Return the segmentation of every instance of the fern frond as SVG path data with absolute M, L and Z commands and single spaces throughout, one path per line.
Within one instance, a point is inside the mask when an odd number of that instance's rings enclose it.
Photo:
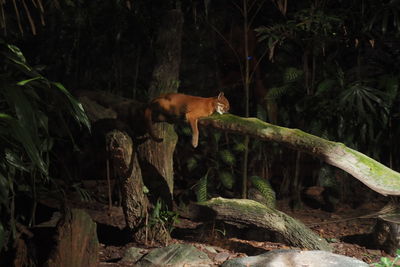
M 285 83 L 290 83 L 296 81 L 302 77 L 303 73 L 303 71 L 299 69 L 292 67 L 290 67 L 286 69 L 283 77 Z
M 236 143 L 233 148 L 233 150 L 238 152 L 242 152 L 246 150 L 246 148 L 245 144 L 240 142 L 241 143 Z
M 197 167 L 198 166 L 198 162 L 197 161 L 194 157 L 190 157 L 186 162 L 186 166 L 189 171 L 191 171 Z
M 232 166 L 233 165 L 235 164 L 236 160 L 236 159 L 232 153 L 228 150 L 221 150 L 219 153 L 221 160 L 225 163 Z
M 220 180 L 224 187 L 228 189 L 232 189 L 235 182 L 235 178 L 234 177 L 230 172 L 226 171 L 221 171 L 220 173 L 219 171 L 219 176 L 218 176 Z
M 208 181 L 207 176 L 208 178 L 208 171 L 207 174 L 200 179 L 197 184 L 196 189 L 196 193 L 197 201 L 199 202 L 203 202 L 207 200 L 208 198 L 208 192 L 207 187 Z
M 191 136 L 192 134 L 191 128 L 188 126 L 183 126 L 181 129 L 183 135 L 187 136 Z
M 266 201 L 266 206 L 274 208 L 276 205 L 276 196 L 268 180 L 262 178 L 258 176 L 252 176 L 251 175 L 250 180 L 253 186 L 262 194 Z
M 399 80 L 397 76 L 392 76 L 386 77 L 385 75 L 385 77 L 381 79 L 384 80 L 380 82 L 383 83 L 384 83 L 385 91 L 387 95 L 389 102 L 392 103 L 395 99 L 398 93 L 399 89 Z
M 336 81 L 332 79 L 326 79 L 324 80 L 318 84 L 316 92 L 316 95 L 322 95 L 326 92 L 332 89 L 333 87 L 336 83 Z
M 216 143 L 217 144 L 218 144 L 221 138 L 222 134 L 220 131 L 214 131 L 213 130 L 212 135 Z
M 266 99 L 277 99 L 285 95 L 289 92 L 289 89 L 290 87 L 286 85 L 282 85 L 284 86 L 276 87 L 272 87 L 270 88 L 266 97 Z

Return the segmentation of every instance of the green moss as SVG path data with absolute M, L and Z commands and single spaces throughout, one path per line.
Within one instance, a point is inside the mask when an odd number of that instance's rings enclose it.
M 244 199 L 229 199 L 229 200 L 219 197 L 218 197 L 202 203 L 199 203 L 206 206 L 217 205 L 228 205 L 234 209 L 240 211 L 244 214 L 249 213 L 247 212 L 253 213 L 257 213 L 264 212 L 266 209 L 268 213 L 276 213 L 276 210 L 266 206 L 262 204 L 252 200 Z
M 400 173 L 396 172 L 382 164 L 367 156 L 359 152 L 347 147 L 345 147 L 346 152 L 350 153 L 355 157 L 358 162 L 357 167 L 368 172 L 368 175 L 372 176 L 373 181 L 378 185 L 385 187 L 390 187 L 390 190 L 396 190 L 400 191 Z
M 276 195 L 267 179 L 262 178 L 258 176 L 252 176 L 251 175 L 250 180 L 252 184 L 260 193 L 263 196 L 265 200 L 265 205 L 272 208 L 275 208 L 276 204 Z
M 322 158 L 323 159 L 332 155 L 337 151 L 344 151 L 355 157 L 355 166 L 360 174 L 364 173 L 364 178 L 359 179 L 372 188 L 376 186 L 375 191 L 396 195 L 400 195 L 400 174 L 363 154 L 347 147 L 342 143 L 330 141 L 317 136 L 312 135 L 297 129 L 291 129 L 270 124 L 255 118 L 244 118 L 230 114 L 216 115 L 203 119 L 210 120 L 219 122 L 227 128 L 238 133 L 246 134 L 258 137 L 264 140 L 271 140 L 311 154 Z M 340 160 L 340 155 L 335 156 Z

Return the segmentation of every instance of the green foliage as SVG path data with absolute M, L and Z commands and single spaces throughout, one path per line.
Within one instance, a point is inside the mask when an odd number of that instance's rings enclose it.
M 234 157 L 233 153 L 226 149 L 224 150 L 219 151 L 219 154 L 222 161 L 226 164 L 231 166 L 235 164 L 236 160 L 235 155 Z
M 373 266 L 380 267 L 398 267 L 400 266 L 399 264 L 395 264 L 400 260 L 400 249 L 397 249 L 396 252 L 396 257 L 391 261 L 389 258 L 385 257 L 381 257 L 380 262 L 378 263 L 374 263 Z
M 374 28 L 380 30 L 383 34 L 387 33 L 388 28 L 394 28 L 398 32 L 400 32 L 400 7 L 397 1 L 389 1 L 389 3 L 387 4 L 377 6 L 373 6 L 373 11 L 375 11 L 370 14 L 372 15 L 367 25 L 367 29 L 371 32 Z
M 324 164 L 320 169 L 318 175 L 318 177 L 319 185 L 325 187 L 330 187 L 335 188 L 338 186 L 335 177 L 335 175 L 332 169 L 333 168 L 328 165 Z
M 186 125 L 187 126 L 181 127 L 181 130 L 182 134 L 186 135 L 187 136 L 192 136 L 192 132 L 190 126 Z
M 76 183 L 72 185 L 72 187 L 79 195 L 81 200 L 84 201 L 88 202 L 89 201 L 92 199 L 90 192 L 83 188 L 81 183 Z
M 377 108 L 381 107 L 385 104 L 384 99 L 384 94 L 380 91 L 376 89 L 359 83 L 354 84 L 345 89 L 339 97 L 341 107 L 349 112 L 355 112 L 360 116 L 365 117 L 369 115 L 369 114 L 373 115 L 377 114 Z
M 298 83 L 301 82 L 301 78 L 303 77 L 303 71 L 299 69 L 293 67 L 289 67 L 285 69 L 284 70 L 283 76 L 279 78 L 282 80 L 278 86 L 274 86 L 270 88 L 266 97 L 266 99 L 271 100 L 277 100 L 294 93 L 292 92 L 295 91 L 298 86 Z
M 163 237 L 165 237 L 167 240 L 174 228 L 174 226 L 178 221 L 179 214 L 173 211 L 168 210 L 168 208 L 166 204 L 160 199 L 158 199 L 151 214 L 150 215 L 147 227 L 151 228 L 156 229 L 160 232 L 158 238 Z
M 178 214 L 176 213 L 177 212 L 169 211 L 166 204 L 160 199 L 158 199 L 150 216 L 150 217 L 149 221 L 150 225 L 160 223 L 164 225 L 168 225 L 167 229 L 170 230 L 167 232 L 171 233 L 173 229 L 173 224 L 177 222 L 178 218 Z
M 257 33 L 259 41 L 266 41 L 268 49 L 270 50 L 270 59 L 273 58 L 277 46 L 282 46 L 284 42 L 291 41 L 298 42 L 298 43 L 314 41 L 323 47 L 325 42 L 336 35 L 343 23 L 342 19 L 336 15 L 328 14 L 326 10 L 311 7 L 308 8 L 297 10 L 288 17 L 286 21 L 282 23 L 278 22 L 268 26 L 261 26 L 255 29 Z
M 258 176 L 252 176 L 251 175 L 250 180 L 252 184 L 262 195 L 265 198 L 266 202 L 265 204 L 269 207 L 275 208 L 276 204 L 276 197 L 275 193 L 267 179 L 264 179 Z
M 221 133 L 217 134 L 210 129 L 208 132 L 204 131 L 200 139 L 200 143 L 199 147 L 192 151 L 189 157 L 176 157 L 177 162 L 182 161 L 183 163 L 177 163 L 178 166 L 184 166 L 186 172 L 185 177 L 194 179 L 195 184 L 194 189 L 197 201 L 205 201 L 211 196 L 237 194 L 238 198 L 240 187 L 237 180 L 242 171 L 241 167 L 242 163 L 241 158 L 242 152 L 245 147 L 242 136 L 230 135 L 224 135 L 223 139 Z M 266 159 L 264 142 L 259 140 L 251 140 L 248 147 L 251 164 L 262 162 Z M 183 142 L 178 142 L 178 151 L 185 149 L 190 145 Z M 270 148 L 269 153 L 275 153 L 277 149 Z M 269 203 L 274 202 L 270 199 Z M 273 190 L 269 196 L 274 193 Z M 190 138 L 185 141 L 189 142 Z M 201 176 L 197 176 L 199 173 Z
M 327 13 L 327 10 L 320 9 L 316 9 L 313 7 L 309 8 L 303 9 L 294 13 L 293 17 L 296 22 L 296 27 L 299 31 L 310 32 L 314 36 L 330 36 L 337 32 L 338 28 L 342 25 L 343 22 L 341 18 L 335 15 Z
M 286 69 L 284 75 L 283 74 L 283 79 L 284 83 L 291 83 L 299 80 L 303 75 L 303 71 L 299 69 L 292 67 L 290 67 Z
M 66 134 L 59 131 L 60 126 L 64 129 L 68 129 L 65 123 L 65 115 L 68 114 L 79 123 L 90 129 L 89 121 L 82 107 L 60 83 L 53 82 L 45 78 L 34 68 L 29 65 L 21 51 L 15 46 L 7 44 L 0 40 L 0 68 L 2 72 L 0 79 L 1 88 L 0 97 L 0 144 L 2 157 L 0 163 L 0 238 L 3 242 L 1 249 L 5 248 L 15 234 L 15 224 L 18 220 L 24 223 L 33 222 L 36 200 L 39 194 L 46 192 L 46 186 L 51 178 L 49 174 L 50 156 L 55 138 L 62 138 Z M 12 207 L 14 200 L 23 194 L 32 200 L 32 214 L 18 214 L 19 207 Z
M 287 94 L 290 89 L 290 86 L 284 85 L 283 86 L 273 87 L 270 88 L 266 97 L 268 99 L 277 99 Z
M 203 202 L 207 200 L 208 198 L 208 191 L 207 187 L 208 183 L 207 182 L 208 173 L 207 171 L 206 175 L 201 178 L 198 182 L 196 187 L 196 191 L 197 201 L 199 202 Z
M 320 82 L 317 86 L 317 90 L 315 94 L 316 96 L 320 95 L 322 96 L 327 93 L 331 90 L 333 89 L 336 84 L 336 81 L 328 78 Z
M 197 201 L 206 201 L 212 195 L 216 195 L 220 189 L 229 190 L 234 190 L 238 161 L 238 156 L 242 151 L 242 142 L 241 138 L 230 138 L 234 143 L 233 147 L 229 144 L 229 140 L 223 137 L 222 132 L 209 130 L 211 131 L 202 132 L 199 141 L 199 147 L 190 152 L 189 156 L 185 157 L 177 157 L 178 166 L 184 166 L 183 171 L 186 171 L 185 176 L 193 178 L 195 184 L 194 189 Z M 185 151 L 190 144 L 184 142 L 190 142 L 191 138 L 187 138 L 177 143 L 177 151 Z M 176 127 L 179 134 L 184 130 L 183 127 Z
M 246 148 L 245 144 L 242 142 L 237 142 L 237 143 L 235 142 L 233 149 L 234 151 L 239 152 L 243 152 Z
M 225 171 L 223 170 L 218 173 L 218 177 L 224 187 L 230 190 L 232 189 L 235 182 L 235 179 L 231 172 Z
M 198 165 L 198 161 L 197 161 L 196 157 L 191 157 L 187 159 L 186 164 L 187 169 L 190 171 L 194 170 Z
M 387 50 L 377 46 L 377 37 L 383 33 L 397 40 L 399 29 L 399 7 L 396 1 L 384 4 L 376 2 L 370 5 L 355 5 L 356 1 L 349 1 L 340 9 L 334 5 L 304 4 L 292 5 L 292 9 L 282 20 L 272 21 L 256 30 L 260 41 L 265 42 L 270 52 L 270 59 L 275 61 L 273 68 L 282 75 L 273 77 L 267 98 L 277 100 L 281 124 L 290 127 L 299 127 L 306 131 L 329 139 L 341 141 L 378 159 L 388 150 L 395 151 L 400 148 L 393 148 L 393 136 L 399 133 L 400 127 L 393 127 L 393 119 L 399 115 L 393 104 L 398 102 L 399 69 L 398 58 L 392 49 Z M 346 54 L 342 57 L 336 57 L 340 54 Z M 346 27 L 342 26 L 346 20 Z
M 222 132 L 216 131 L 214 132 L 212 132 L 212 136 L 214 140 L 214 142 L 218 144 L 221 138 L 222 134 Z

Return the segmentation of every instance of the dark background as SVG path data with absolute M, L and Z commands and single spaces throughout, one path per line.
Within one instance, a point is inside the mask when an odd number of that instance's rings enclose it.
M 248 14 L 249 28 L 247 35 L 249 41 L 248 58 L 244 58 L 243 1 L 232 0 L 142 1 L 44 1 L 28 1 L 6 1 L 1 5 L 1 39 L 3 52 L 7 43 L 19 48 L 31 66 L 50 81 L 61 82 L 74 96 L 83 90 L 105 91 L 143 102 L 148 102 L 148 90 L 155 61 L 155 43 L 162 16 L 169 10 L 179 8 L 184 16 L 179 92 L 206 97 L 214 96 L 223 91 L 231 103 L 231 113 L 245 116 L 243 80 L 244 62 L 248 60 L 253 78 L 250 85 L 249 115 L 284 127 L 295 128 L 331 140 L 341 142 L 367 155 L 396 170 L 400 169 L 398 136 L 400 132 L 399 117 L 400 1 L 335 0 L 297 1 L 248 1 L 249 6 L 254 5 Z M 249 176 L 260 176 L 270 182 L 279 199 L 290 199 L 293 208 L 305 203 L 331 211 L 342 205 L 349 205 L 356 208 L 363 203 L 382 197 L 342 171 L 329 166 L 314 158 L 275 144 L 251 140 L 249 148 Z M 190 146 L 190 134 L 185 126 L 176 126 L 180 137 L 175 158 L 177 200 L 194 200 L 193 185 L 210 170 L 210 195 L 240 196 L 242 137 L 206 130 L 200 132 L 200 147 L 194 151 Z M 86 177 L 79 171 L 67 173 L 69 151 L 82 145 L 78 134 L 76 143 L 65 141 L 70 135 L 65 131 L 54 141 L 65 150 L 57 150 L 51 176 L 62 176 L 70 187 Z M 323 200 L 308 202 L 307 189 L 314 186 L 322 188 L 324 193 Z M 3 85 L 10 81 L 19 82 L 22 78 L 16 75 L 6 78 L 3 74 L 0 78 Z M 29 178 L 21 178 L 19 184 L 26 184 L 29 193 L 33 185 Z M 49 125 L 49 132 L 56 132 L 62 126 L 55 123 Z M 10 111 L 2 96 L 2 113 Z M 4 62 L 0 62 L 4 74 L 11 70 Z M 9 211 L 9 202 L 3 201 L 3 210 Z M 31 200 L 33 195 L 28 193 L 23 196 Z M 8 169 L 4 168 L 2 173 L 5 178 Z M 67 116 L 67 126 L 72 124 Z M 17 206 L 16 210 L 22 211 L 23 207 Z

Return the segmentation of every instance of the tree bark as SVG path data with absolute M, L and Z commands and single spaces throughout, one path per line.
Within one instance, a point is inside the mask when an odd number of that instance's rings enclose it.
M 106 136 L 106 140 L 108 155 L 112 163 L 113 169 L 120 180 L 121 184 L 122 198 L 122 205 L 125 217 L 127 228 L 131 231 L 133 239 L 139 242 L 145 240 L 146 237 L 145 220 L 148 215 L 148 200 L 143 191 L 144 186 L 141 171 L 133 145 L 131 138 L 126 133 L 116 130 L 109 132 Z
M 291 217 L 275 209 L 271 208 L 252 200 L 244 199 L 233 199 L 215 198 L 199 204 L 211 208 L 215 213 L 215 219 L 227 222 L 237 223 L 251 227 L 256 227 L 278 233 L 283 237 L 288 244 L 302 248 L 323 250 L 330 251 L 332 250 L 326 240 L 318 236 L 303 224 Z
M 373 238 L 376 245 L 381 248 L 387 253 L 393 256 L 396 256 L 396 252 L 400 245 L 400 214 L 390 214 L 385 216 L 379 216 L 376 224 L 373 231 Z
M 396 252 L 400 246 L 400 212 L 399 201 L 393 198 L 392 197 L 392 201 L 375 214 L 368 215 L 365 217 L 376 217 L 377 221 L 372 232 L 372 236 L 375 243 L 378 247 L 382 249 L 386 252 L 391 255 L 396 256 Z
M 400 174 L 367 156 L 359 152 L 347 147 L 342 143 L 334 142 L 306 133 L 298 129 L 291 129 L 270 124 L 255 118 L 244 118 L 229 114 L 223 115 L 215 115 L 199 120 L 199 124 L 204 125 L 209 125 L 218 129 L 251 136 L 263 140 L 276 142 L 307 153 L 317 157 L 323 160 L 327 163 L 337 167 L 347 172 L 373 190 L 383 195 L 400 195 Z
M 58 233 L 56 242 L 57 242 L 56 248 L 52 253 L 45 266 L 54 267 L 82 266 L 93 267 L 98 266 L 99 262 L 99 244 L 96 229 L 96 224 L 85 211 L 77 209 L 67 210 L 67 211 L 62 221 L 57 228 Z
M 153 98 L 165 93 L 177 92 L 179 84 L 179 69 L 181 58 L 181 41 L 183 21 L 183 16 L 180 9 L 175 9 L 167 12 L 161 22 L 156 43 L 156 58 L 157 62 L 153 71 L 152 80 L 149 90 L 149 97 Z M 149 173 L 154 177 L 165 180 L 167 184 L 171 195 L 173 190 L 173 154 L 177 140 L 177 136 L 172 125 L 165 123 L 158 123 L 154 125 L 155 133 L 160 137 L 164 139 L 163 142 L 159 143 L 149 140 L 140 146 L 138 150 L 142 168 L 145 167 L 145 171 Z
M 113 172 L 109 172 L 108 175 L 116 175 L 115 179 L 119 179 L 121 187 L 122 203 L 127 228 L 131 231 L 132 238 L 139 242 L 143 242 L 146 237 L 146 219 L 148 215 L 149 200 L 143 191 L 144 186 L 142 176 L 142 172 L 138 162 L 136 149 L 139 142 L 133 142 L 131 138 L 141 138 L 145 133 L 143 118 L 143 110 L 145 105 L 134 100 L 127 99 L 119 96 L 104 92 L 85 91 L 80 94 L 79 100 L 82 102 L 86 111 L 89 111 L 89 115 L 92 123 L 102 120 L 101 126 L 98 124 L 94 124 L 92 138 L 104 138 L 107 152 L 107 157 L 110 161 Z M 111 119 L 105 122 L 104 119 Z M 104 157 L 104 161 L 108 160 Z M 118 122 L 121 121 L 122 125 Z

